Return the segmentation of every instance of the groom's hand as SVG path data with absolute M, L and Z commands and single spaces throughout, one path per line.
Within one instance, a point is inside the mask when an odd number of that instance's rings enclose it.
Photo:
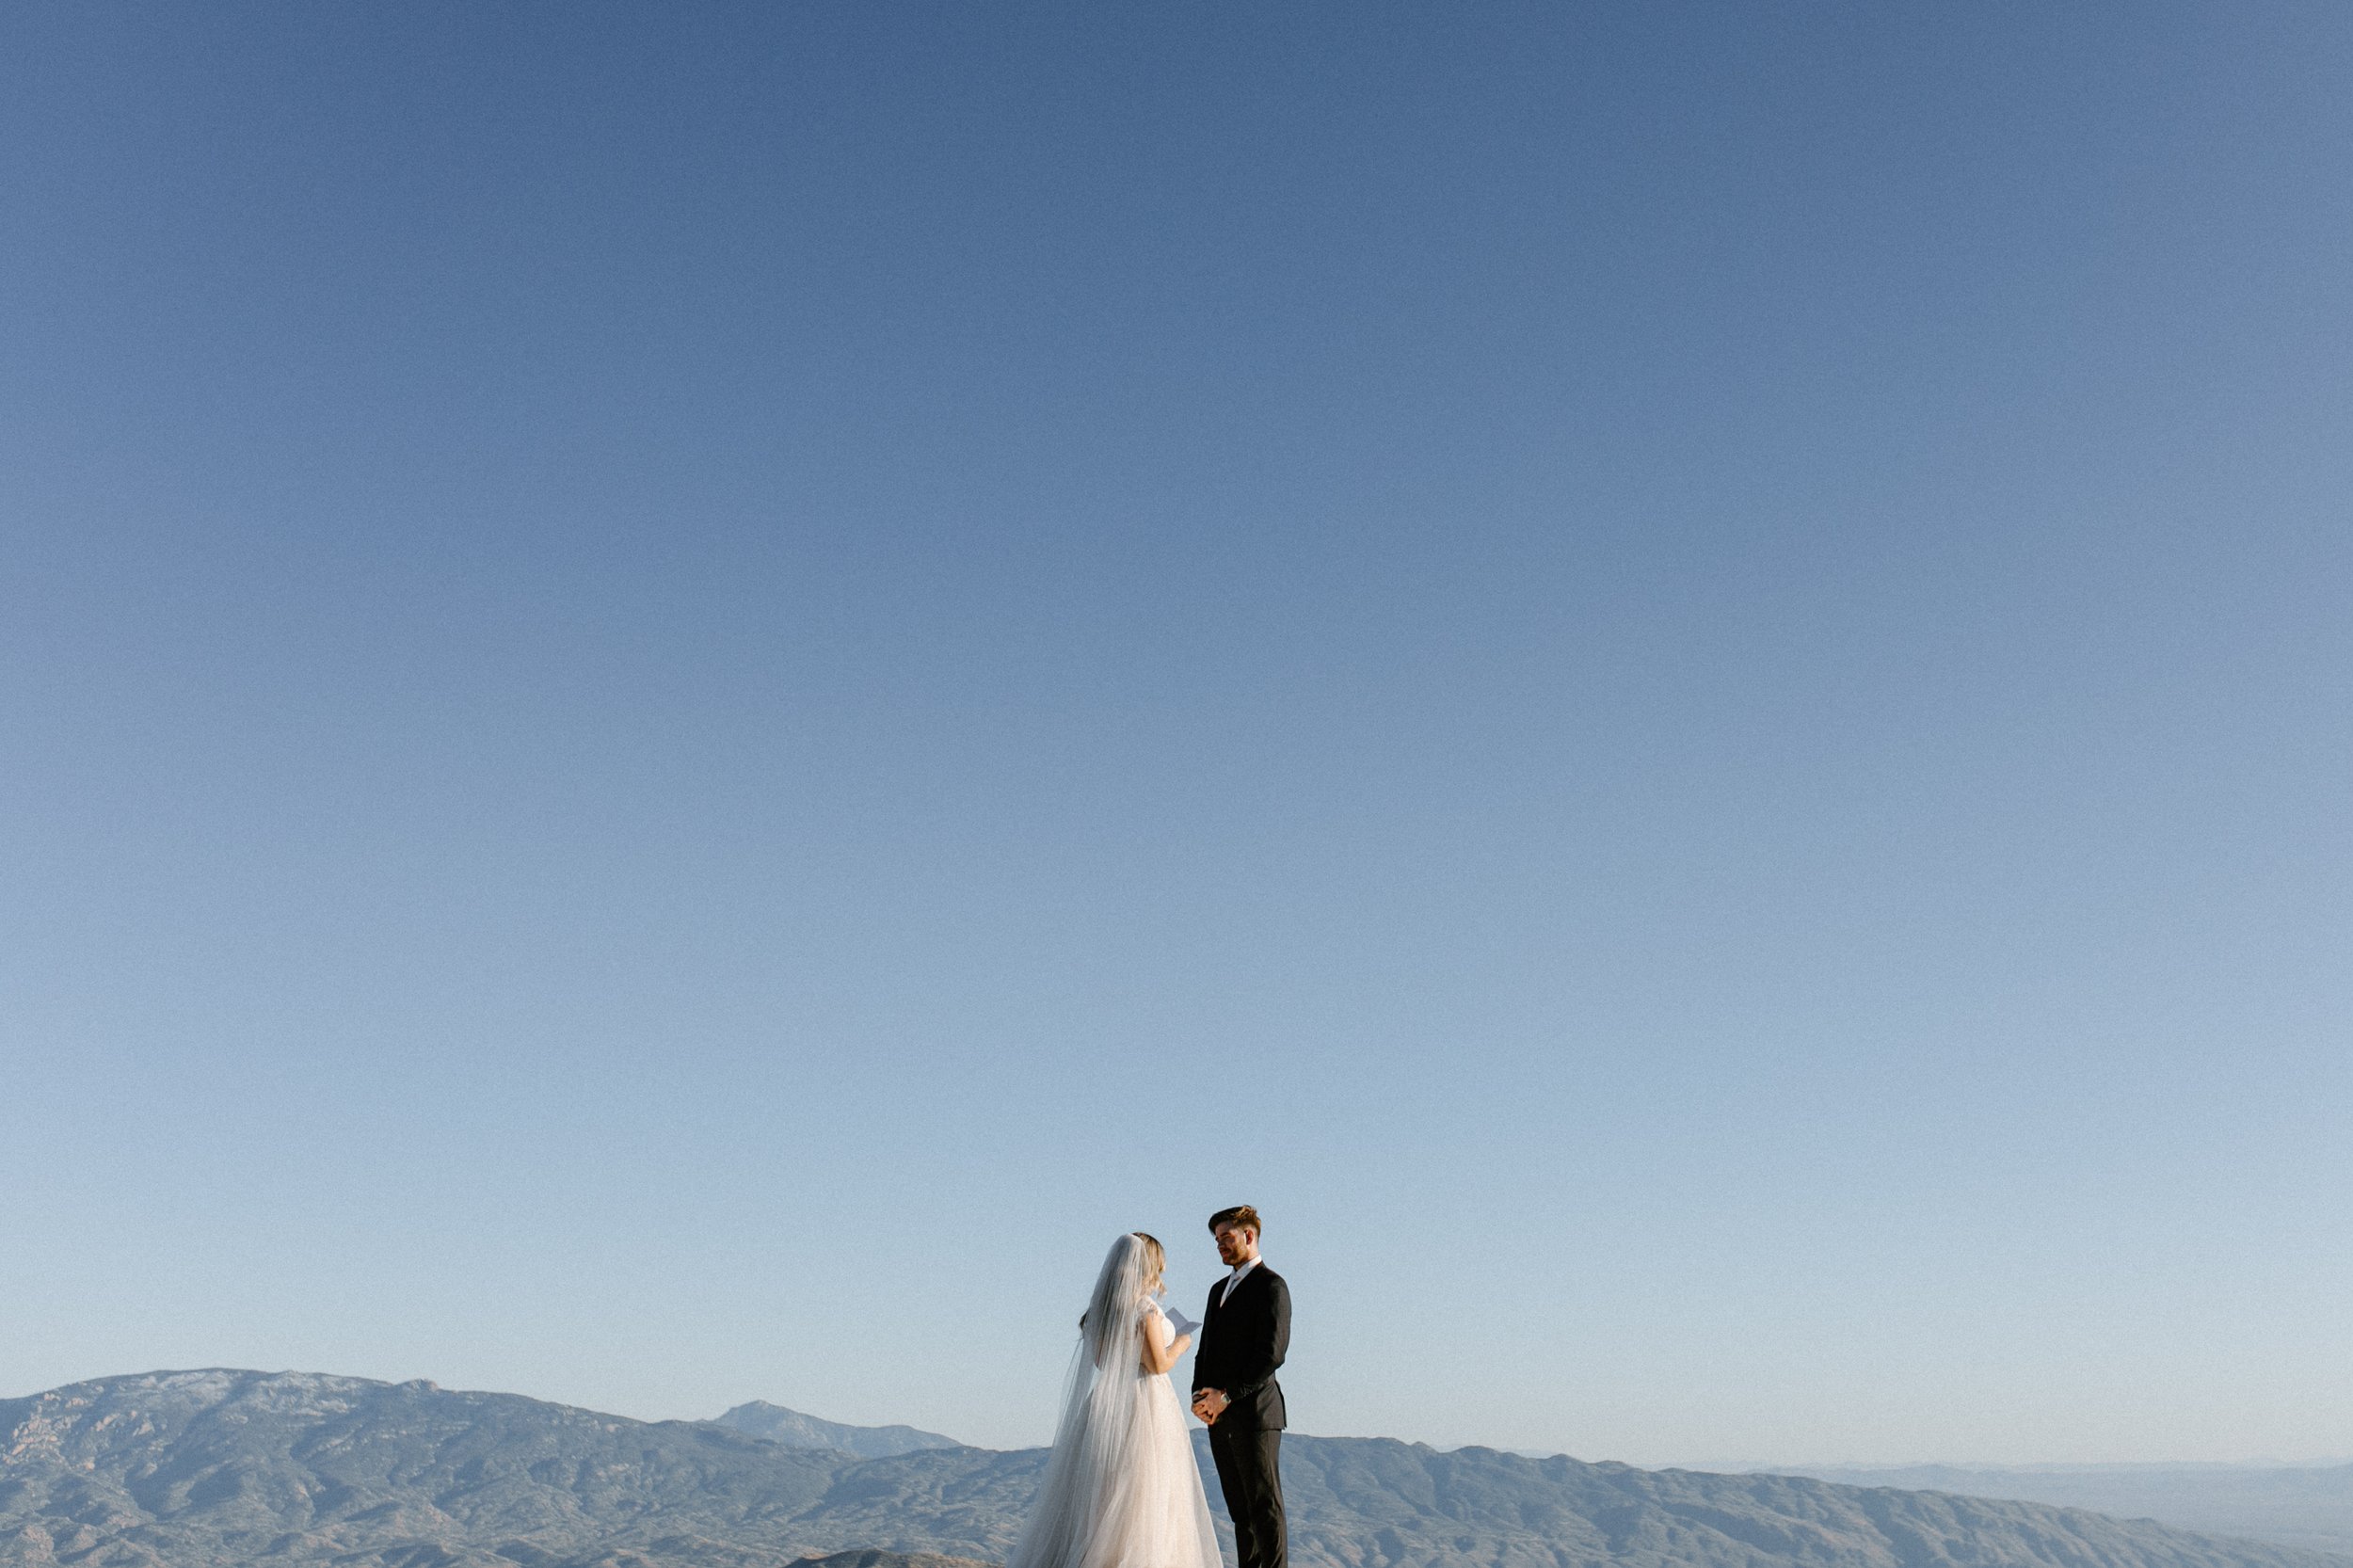
M 1206 1424 L 1212 1424 L 1228 1407 L 1230 1402 L 1224 1391 L 1216 1389 L 1204 1389 L 1195 1399 L 1194 1411 Z

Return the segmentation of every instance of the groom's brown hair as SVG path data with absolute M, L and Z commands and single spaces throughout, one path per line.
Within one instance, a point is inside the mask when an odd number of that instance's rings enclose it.
M 1213 1233 L 1222 1226 L 1230 1225 L 1239 1228 L 1246 1228 L 1262 1235 L 1262 1225 L 1257 1212 L 1253 1206 L 1244 1205 L 1220 1210 L 1209 1218 L 1207 1227 Z

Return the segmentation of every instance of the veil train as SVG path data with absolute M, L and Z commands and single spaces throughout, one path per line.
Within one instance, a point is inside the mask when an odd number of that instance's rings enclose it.
M 1144 1239 L 1130 1233 L 1114 1241 L 1095 1284 L 1068 1375 L 1056 1436 L 1033 1507 L 1005 1568 L 1224 1568 L 1183 1414 L 1169 1378 L 1143 1370 L 1138 1331 L 1167 1333 L 1164 1320 L 1147 1296 Z

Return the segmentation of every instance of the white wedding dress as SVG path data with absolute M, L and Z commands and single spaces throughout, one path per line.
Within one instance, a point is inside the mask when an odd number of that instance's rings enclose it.
M 1169 1377 L 1143 1369 L 1141 1334 L 1151 1334 L 1163 1349 L 1174 1341 L 1174 1329 L 1146 1293 L 1142 1239 L 1130 1234 L 1112 1244 L 1084 1319 L 1056 1438 L 1035 1502 L 1005 1568 L 1222 1568 L 1221 1556 L 1180 1402 Z

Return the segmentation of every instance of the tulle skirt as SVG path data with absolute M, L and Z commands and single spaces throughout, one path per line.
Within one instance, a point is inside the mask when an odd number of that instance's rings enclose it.
M 1058 1437 L 1035 1506 L 1006 1568 L 1224 1568 L 1182 1406 L 1167 1375 L 1144 1375 L 1113 1398 L 1088 1399 Z M 1105 1422 L 1114 1422 L 1125 1431 L 1101 1431 Z

